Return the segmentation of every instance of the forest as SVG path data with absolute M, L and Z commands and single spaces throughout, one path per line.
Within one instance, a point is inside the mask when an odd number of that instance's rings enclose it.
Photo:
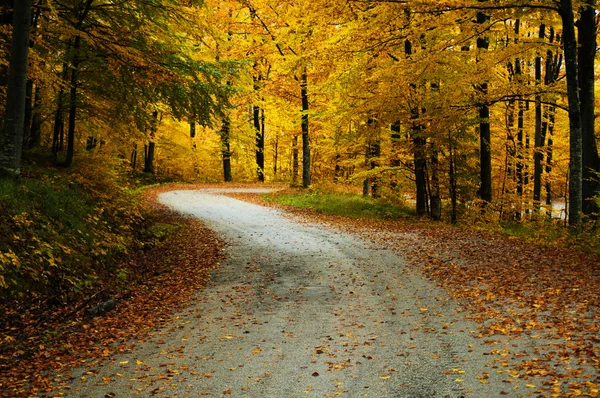
M 597 9 L 595 0 L 479 1 L 292 1 L 260 0 L 202 1 L 4 0 L 2 5 L 0 47 L 4 54 L 0 74 L 3 109 L 0 156 L 8 221 L 16 229 L 36 223 L 36 214 L 6 203 L 29 185 L 54 181 L 70 190 L 74 202 L 79 189 L 95 189 L 108 207 L 115 206 L 114 195 L 123 200 L 124 185 L 143 179 L 218 182 L 278 182 L 300 187 L 333 186 L 413 207 L 416 215 L 453 223 L 478 219 L 501 222 L 563 225 L 575 234 L 594 230 L 598 212 L 600 167 L 595 126 L 595 72 Z M 92 223 L 122 212 L 128 221 L 114 228 L 132 229 L 138 218 L 136 207 L 120 203 L 116 213 L 88 203 Z M 18 259 L 10 233 L 1 247 L 0 287 L 7 288 Z M 56 248 L 45 248 L 51 266 Z M 122 234 L 112 231 L 109 240 L 122 241 Z
M 146 255 L 186 229 L 204 239 L 193 255 L 217 263 L 222 242 L 210 232 L 157 210 L 144 193 L 165 189 L 163 183 L 277 186 L 294 198 L 317 200 L 348 213 L 352 200 L 360 201 L 360 215 L 376 213 L 383 218 L 406 218 L 446 228 L 528 231 L 532 242 L 599 252 L 600 174 L 595 94 L 598 6 L 594 0 L 0 0 L 0 299 L 4 313 L 0 329 L 0 358 L 19 357 L 41 325 L 59 324 L 92 303 L 110 298 L 116 290 L 125 297 L 128 286 L 150 284 L 166 272 L 162 269 L 141 271 L 137 254 Z M 163 255 L 186 265 L 191 260 L 175 245 Z M 433 226 L 425 235 L 439 233 Z M 440 236 L 451 237 L 447 229 Z

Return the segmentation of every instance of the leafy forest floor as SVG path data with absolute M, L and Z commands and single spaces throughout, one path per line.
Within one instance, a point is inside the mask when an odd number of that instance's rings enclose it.
M 117 286 L 109 280 L 99 282 L 98 293 L 70 304 L 54 307 L 50 313 L 47 306 L 29 303 L 20 307 L 15 306 L 16 301 L 7 301 L 0 304 L 0 313 L 4 314 L 0 326 L 0 396 L 52 396 L 56 387 L 68 381 L 68 372 L 72 368 L 108 358 L 115 353 L 134 349 L 136 341 L 143 341 L 149 332 L 159 327 L 170 319 L 174 313 L 191 299 L 196 291 L 204 286 L 209 277 L 209 271 L 217 267 L 222 257 L 223 243 L 197 220 L 182 217 L 156 202 L 157 194 L 173 187 L 159 186 L 145 191 L 142 206 L 158 241 L 151 250 L 135 252 L 124 260 L 122 266 L 133 276 L 127 287 Z M 93 318 L 86 310 L 110 297 L 117 300 L 116 309 Z
M 492 336 L 504 338 L 508 345 L 491 349 L 497 361 L 497 371 L 506 374 L 507 384 L 515 377 L 544 382 L 531 385 L 531 395 L 563 396 L 566 390 L 572 396 L 598 396 L 600 381 L 600 256 L 568 247 L 541 245 L 502 233 L 417 221 L 413 219 L 384 220 L 328 215 L 309 209 L 279 204 L 276 193 L 265 197 L 254 194 L 229 194 L 238 199 L 285 210 L 288 214 L 357 234 L 377 247 L 393 250 L 405 257 L 413 269 L 445 288 L 452 296 L 466 304 L 470 318 L 481 325 L 476 335 L 484 340 Z M 143 204 L 164 236 L 152 249 L 133 255 L 127 259 L 128 267 L 137 277 L 131 288 L 112 292 L 110 296 L 118 298 L 117 309 L 93 318 L 84 310 L 101 296 L 84 299 L 66 306 L 56 307 L 52 313 L 38 313 L 33 309 L 8 307 L 5 302 L 0 309 L 5 315 L 0 328 L 0 396 L 52 395 L 55 387 L 67 382 L 70 368 L 108 359 L 115 353 L 133 349 L 136 341 L 143 341 L 150 331 L 159 327 L 188 302 L 209 278 L 209 271 L 217 267 L 222 258 L 223 242 L 199 222 L 173 213 L 156 202 L 157 194 L 168 190 L 206 188 L 223 185 L 172 184 L 147 189 Z M 530 340 L 543 341 L 544 349 L 538 352 L 526 352 L 509 348 L 512 341 Z

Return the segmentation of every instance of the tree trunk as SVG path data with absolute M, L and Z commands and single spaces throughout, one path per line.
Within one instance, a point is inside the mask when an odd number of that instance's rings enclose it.
M 190 130 L 190 138 L 195 138 L 196 134 L 196 122 L 194 118 L 192 118 L 189 120 Z
M 131 153 L 130 163 L 133 171 L 135 171 L 136 167 L 137 159 L 137 143 L 134 142 L 133 144 L 132 155 Z
M 371 171 L 379 166 L 379 159 L 381 155 L 381 143 L 379 139 L 371 144 L 371 152 L 370 165 Z M 371 188 L 371 195 L 373 198 L 377 198 L 381 197 L 381 193 L 379 187 L 379 178 L 375 176 L 370 178 Z
M 158 126 L 158 111 L 154 110 L 152 114 L 152 118 L 150 130 L 150 135 L 148 144 L 144 147 L 144 167 L 143 172 L 147 173 L 154 174 L 155 170 L 154 169 L 155 145 L 154 139 Z
M 24 122 L 26 89 L 31 22 L 32 0 L 20 0 L 15 2 L 14 11 L 13 34 L 11 45 L 9 70 L 4 123 L 0 135 L 0 173 L 13 177 L 17 176 L 20 172 Z
M 292 141 L 292 185 L 296 186 L 298 184 L 299 162 L 299 160 L 298 135 L 294 135 Z
M 480 196 L 483 201 L 490 203 L 492 200 L 492 173 L 491 150 L 490 113 L 488 104 L 484 103 L 479 105 L 479 112 L 480 124 L 479 128 L 480 140 L 480 178 L 481 182 L 480 191 Z M 488 49 L 490 40 L 486 37 L 479 37 L 477 40 L 477 47 L 479 51 Z M 477 24 L 484 24 L 489 21 L 490 17 L 482 12 L 477 12 Z M 488 94 L 488 84 L 485 82 L 478 86 L 478 88 L 483 97 Z M 484 97 L 482 101 L 487 101 Z
M 572 0 L 560 0 L 560 12 L 563 28 L 563 41 L 567 82 L 567 92 L 569 112 L 570 132 L 570 171 L 569 194 L 569 225 L 571 229 L 577 232 L 581 231 L 582 221 L 581 217 L 583 200 L 582 191 L 582 184 L 583 170 L 582 155 L 583 151 L 582 146 L 582 123 L 579 93 L 577 58 L 577 42 L 575 32 L 573 7 L 572 6 Z
M 546 181 L 546 205 L 552 205 L 552 193 L 551 189 L 552 185 L 551 176 L 552 169 L 553 151 L 553 136 L 555 120 L 555 107 L 551 106 L 549 109 L 548 122 L 548 142 L 546 152 L 546 165 L 545 169 Z
M 541 199 L 542 167 L 543 156 L 542 149 L 545 143 L 543 139 L 542 126 L 542 111 L 541 94 L 536 93 L 535 98 L 535 125 L 534 148 L 534 182 L 533 193 L 534 209 L 537 213 L 540 209 Z M 542 57 L 538 54 L 535 60 L 535 83 L 538 88 L 541 84 L 542 78 Z M 545 25 L 541 23 L 539 30 L 539 37 L 542 41 L 545 37 Z
M 261 127 L 261 108 L 258 106 L 253 106 L 253 125 L 255 130 L 256 152 L 256 170 L 259 183 L 260 182 L 264 182 L 264 133 Z
M 517 149 L 516 153 L 517 157 L 516 171 L 517 185 L 517 194 L 520 202 L 518 208 L 519 215 L 517 215 L 518 219 L 520 216 L 521 205 L 524 189 L 524 111 L 525 107 L 524 106 L 523 101 L 519 100 L 518 105 L 517 133 Z
M 431 181 L 430 204 L 430 215 L 433 220 L 440 220 L 441 218 L 442 206 L 441 201 L 440 190 L 439 175 L 438 170 L 439 166 L 438 151 L 433 148 L 431 156 Z
M 449 140 L 449 186 L 451 202 L 451 223 L 456 225 L 457 219 L 457 190 L 456 171 L 455 152 L 453 148 L 452 140 Z
M 230 122 L 228 118 L 224 118 L 221 130 L 221 148 L 223 163 L 223 173 L 225 182 L 232 182 L 231 161 L 231 152 L 229 139 L 230 135 Z
M 401 165 L 400 161 L 398 157 L 398 149 L 401 136 L 400 134 L 401 128 L 400 121 L 396 121 L 390 126 L 391 132 L 391 147 L 392 151 L 390 163 L 390 166 L 394 167 L 398 167 Z M 390 186 L 393 189 L 397 188 L 398 184 L 398 180 L 396 172 L 394 172 L 391 177 Z
M 26 85 L 26 90 L 25 111 L 24 115 L 23 136 L 23 143 L 22 147 L 28 147 L 28 143 L 30 134 L 33 115 L 33 99 L 33 90 L 34 84 L 32 79 L 28 79 Z
M 311 184 L 310 159 L 309 124 L 309 118 L 308 114 L 309 106 L 307 88 L 307 79 L 306 68 L 301 77 L 301 88 L 302 110 L 302 136 L 303 158 L 303 163 L 302 167 L 303 171 L 302 176 L 302 183 L 304 188 L 308 188 Z
M 75 135 L 77 108 L 77 96 L 78 74 L 78 70 L 80 62 L 79 57 L 79 52 L 81 39 L 79 35 L 74 40 L 73 46 L 72 48 L 73 52 L 71 69 L 70 90 L 69 103 L 70 101 L 69 113 L 69 117 L 67 137 L 67 145 L 66 156 L 62 166 L 69 167 L 72 165 L 74 155 Z
M 41 142 L 42 114 L 41 116 L 43 106 L 42 99 L 42 91 L 38 84 L 36 84 L 34 95 L 34 101 L 32 119 L 31 127 L 29 132 L 29 136 L 28 145 L 30 149 L 40 146 Z
M 595 123 L 595 66 L 596 44 L 596 26 L 595 12 L 596 0 L 586 0 L 586 4 L 582 9 L 578 23 L 578 38 L 579 42 L 578 53 L 579 90 L 581 105 L 582 133 L 582 165 L 583 169 L 582 186 L 582 209 L 584 214 L 588 215 L 599 212 L 594 197 L 599 191 L 598 177 L 596 173 L 600 171 L 600 164 L 594 127 Z
M 154 162 L 155 144 L 153 141 L 149 141 L 149 143 L 145 145 L 144 152 L 144 167 L 143 172 L 147 173 L 154 174 Z
M 273 170 L 274 178 L 277 179 L 278 168 L 279 146 L 279 132 L 277 132 L 276 135 L 274 144 L 273 165 Z
M 416 211 L 418 216 L 423 216 L 427 215 L 427 210 L 428 206 L 427 201 L 427 179 L 426 174 L 427 162 L 425 153 L 426 139 L 419 137 L 421 126 L 417 126 L 412 130 L 416 133 L 413 137 L 415 174 L 416 190 Z

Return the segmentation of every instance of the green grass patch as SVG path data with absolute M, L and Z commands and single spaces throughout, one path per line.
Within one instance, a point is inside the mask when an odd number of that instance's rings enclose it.
M 264 199 L 281 204 L 302 208 L 307 208 L 320 213 L 344 216 L 356 218 L 385 219 L 396 219 L 409 217 L 415 214 L 413 210 L 408 208 L 395 205 L 381 199 L 366 198 L 358 194 L 313 191 L 313 192 L 296 191 L 292 192 L 288 191 L 280 193 L 262 195 Z

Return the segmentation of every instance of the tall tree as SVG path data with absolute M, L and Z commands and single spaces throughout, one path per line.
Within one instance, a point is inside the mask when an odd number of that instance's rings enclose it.
M 6 104 L 4 121 L 0 135 L 0 173 L 10 176 L 16 176 L 20 172 L 24 122 L 29 48 L 29 44 L 31 24 L 32 0 L 21 0 L 15 2 L 14 10 L 13 33 L 11 45 Z
M 560 0 L 559 7 L 560 5 L 559 13 L 562 19 L 563 33 L 563 42 L 567 83 L 567 91 L 569 114 L 570 134 L 569 132 L 570 150 L 569 207 L 569 226 L 576 231 L 580 231 L 582 220 L 581 215 L 583 208 L 582 184 L 583 172 L 583 167 L 582 156 L 583 152 L 582 131 L 582 120 L 579 91 L 577 56 L 577 41 L 575 31 L 575 26 L 573 6 L 572 0 Z
M 478 87 L 481 97 L 479 108 L 479 115 L 480 121 L 479 125 L 480 157 L 480 178 L 481 182 L 480 191 L 480 196 L 482 200 L 488 203 L 492 201 L 492 173 L 491 142 L 490 113 L 488 101 L 486 97 L 488 93 L 488 81 L 481 83 Z M 487 51 L 489 47 L 489 38 L 482 33 L 477 39 L 477 46 L 478 52 Z M 485 24 L 489 22 L 490 16 L 480 11 L 476 17 L 477 24 L 481 25 L 482 32 L 485 28 Z
M 311 161 L 309 135 L 309 117 L 308 113 L 309 109 L 306 66 L 301 76 L 301 89 L 302 111 L 302 121 L 301 125 L 302 131 L 302 147 L 303 151 L 302 160 L 302 183 L 304 188 L 308 188 L 311 184 L 311 168 L 310 170 Z
M 599 192 L 599 181 L 600 164 L 595 133 L 595 67 L 597 23 L 596 14 L 596 0 L 586 0 L 581 10 L 580 17 L 577 23 L 579 44 L 578 49 L 578 65 L 581 108 L 582 130 L 582 165 L 583 169 L 582 182 L 582 210 L 584 214 L 592 214 L 599 210 L 594 198 Z

